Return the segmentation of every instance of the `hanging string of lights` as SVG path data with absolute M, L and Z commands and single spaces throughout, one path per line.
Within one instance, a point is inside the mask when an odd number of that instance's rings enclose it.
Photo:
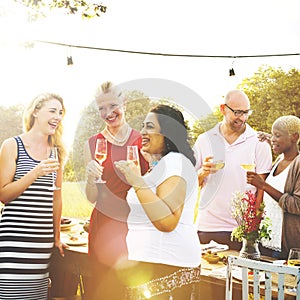
M 60 46 L 68 47 L 69 49 L 73 48 L 77 48 L 95 50 L 115 52 L 134 54 L 147 55 L 163 56 L 174 57 L 183 57 L 206 58 L 226 58 L 235 60 L 236 59 L 248 58 L 271 57 L 297 56 L 300 55 L 300 53 L 292 53 L 270 54 L 244 55 L 214 55 L 192 54 L 165 53 L 153 52 L 139 51 L 120 49 L 105 48 L 88 46 L 78 45 L 74 45 L 63 43 L 55 42 L 40 40 L 35 40 L 34 42 L 50 44 Z M 70 54 L 67 57 L 67 65 L 73 65 L 73 60 Z M 233 62 L 229 72 L 229 76 L 235 76 L 235 72 L 233 68 Z
M 128 53 L 135 54 L 152 55 L 163 56 L 184 57 L 193 57 L 214 58 L 229 58 L 233 59 L 240 58 L 246 58 L 265 57 L 269 57 L 290 56 L 295 56 L 300 55 L 300 53 L 293 53 L 273 54 L 269 54 L 247 55 L 212 55 L 190 54 L 183 54 L 150 52 L 143 51 L 139 51 L 120 49 L 105 48 L 88 46 L 78 45 L 74 45 L 63 43 L 39 40 L 35 40 L 34 42 L 51 44 L 61 46 L 69 47 L 74 48 L 78 48 L 95 50 L 108 51 L 115 52 Z

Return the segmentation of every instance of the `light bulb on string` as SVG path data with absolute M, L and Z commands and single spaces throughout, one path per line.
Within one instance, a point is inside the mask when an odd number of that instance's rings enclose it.
M 73 64 L 73 60 L 71 52 L 71 47 L 68 47 L 67 54 L 67 64 L 68 66 L 72 66 Z
M 229 76 L 235 76 L 235 72 L 233 67 L 234 63 L 234 59 L 232 62 L 231 68 L 229 70 Z

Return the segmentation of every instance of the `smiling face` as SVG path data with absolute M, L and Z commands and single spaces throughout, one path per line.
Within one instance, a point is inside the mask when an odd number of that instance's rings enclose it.
M 45 133 L 45 135 L 54 135 L 57 128 L 63 117 L 63 108 L 61 102 L 56 99 L 52 98 L 51 100 L 45 101 L 41 107 L 41 108 L 35 110 L 33 114 L 34 115 L 35 119 L 33 127 L 37 127 Z
M 273 125 L 272 130 L 272 135 L 271 142 L 273 151 L 277 154 L 279 154 L 287 152 L 293 145 L 292 138 L 291 134 L 289 134 L 288 130 L 278 125 Z
M 225 124 L 234 132 L 241 133 L 244 131 L 246 122 L 248 118 L 248 114 L 243 114 L 240 116 L 236 116 L 234 112 L 231 110 L 249 111 L 250 109 L 250 103 L 248 97 L 243 93 L 239 91 L 233 91 L 228 97 L 225 102 L 227 106 L 225 104 L 221 104 L 220 108 L 222 115 L 223 113 Z
M 108 127 L 115 128 L 119 127 L 125 124 L 125 117 L 124 100 L 116 95 L 115 93 L 109 92 L 110 93 L 106 93 L 102 94 L 98 97 L 96 102 L 98 107 L 99 112 L 101 119 L 103 119 Z
M 161 132 L 161 128 L 156 114 L 151 112 L 149 113 L 148 113 L 142 125 L 142 131 L 141 129 L 142 139 L 142 150 L 152 155 L 158 154 L 162 154 L 165 148 L 164 137 L 160 132 Z

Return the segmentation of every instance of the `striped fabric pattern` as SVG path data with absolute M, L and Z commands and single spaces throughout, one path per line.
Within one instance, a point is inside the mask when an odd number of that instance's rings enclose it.
M 40 177 L 25 190 L 22 195 L 5 205 L 2 214 L 0 221 L 0 299 L 22 299 L 40 300 L 47 299 L 48 268 L 53 246 L 53 192 L 51 188 L 53 180 L 51 174 L 46 176 Z M 18 154 L 16 171 L 14 179 L 15 181 L 21 178 L 37 165 L 39 162 L 30 157 L 27 153 L 20 137 L 16 137 L 18 148 Z

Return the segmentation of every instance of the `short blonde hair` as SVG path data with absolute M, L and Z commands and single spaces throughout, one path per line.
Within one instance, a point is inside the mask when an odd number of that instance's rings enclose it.
M 118 90 L 116 86 L 114 86 L 112 82 L 108 81 L 103 83 L 96 89 L 95 96 L 96 103 L 98 101 L 101 96 L 101 95 L 105 94 L 109 94 L 110 93 L 120 99 L 124 101 L 124 97 L 123 96 L 122 91 Z
M 296 133 L 300 134 L 300 119 L 297 117 L 292 115 L 288 115 L 286 116 L 282 116 L 276 119 L 274 123 L 273 122 L 273 126 L 277 126 L 282 128 L 288 131 L 289 134 L 293 134 Z

